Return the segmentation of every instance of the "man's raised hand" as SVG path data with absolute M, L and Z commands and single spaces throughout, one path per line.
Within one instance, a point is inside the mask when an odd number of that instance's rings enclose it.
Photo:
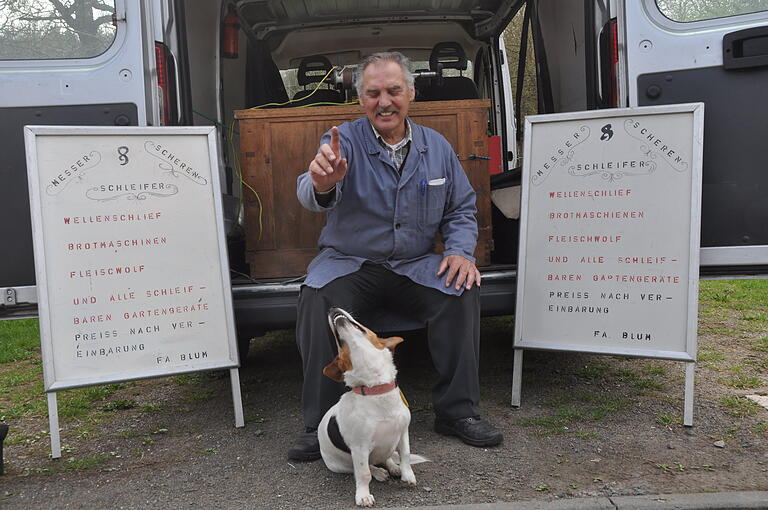
M 334 126 L 331 131 L 331 144 L 323 144 L 309 166 L 309 170 L 315 190 L 318 192 L 325 192 L 330 190 L 334 187 L 336 183 L 343 179 L 347 170 L 347 159 L 342 157 L 341 150 L 340 137 L 338 127 Z

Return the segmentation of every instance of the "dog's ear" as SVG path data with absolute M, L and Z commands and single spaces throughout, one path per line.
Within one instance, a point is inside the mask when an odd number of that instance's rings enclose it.
M 341 361 L 338 355 L 333 361 L 324 367 L 323 372 L 324 375 L 338 382 L 344 382 L 343 375 L 343 371 L 340 365 Z
M 401 337 L 390 337 L 381 339 L 382 344 L 390 350 L 390 351 L 394 352 L 395 347 L 400 343 L 405 340 Z

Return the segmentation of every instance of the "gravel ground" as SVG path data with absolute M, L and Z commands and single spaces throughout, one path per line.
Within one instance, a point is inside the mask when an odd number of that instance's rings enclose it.
M 682 427 L 684 367 L 682 363 L 567 353 L 526 352 L 524 363 L 522 405 L 517 411 L 509 407 L 512 358 L 512 323 L 510 318 L 484 319 L 482 337 L 482 407 L 484 415 L 502 429 L 506 439 L 500 447 L 482 450 L 433 433 L 430 388 L 435 379 L 422 333 L 409 333 L 396 354 L 400 384 L 412 407 L 411 450 L 432 460 L 414 467 L 419 485 L 413 489 L 394 481 L 371 483 L 377 507 L 481 503 L 502 501 L 709 491 L 768 490 L 768 410 L 749 408 L 742 412 L 724 405 L 723 397 L 766 392 L 767 387 L 740 390 L 722 385 L 723 364 L 752 358 L 752 366 L 768 368 L 768 354 L 750 351 L 732 338 L 704 332 L 699 343 L 726 354 L 726 361 L 698 364 L 693 428 Z M 6 475 L 0 479 L 0 508 L 177 508 L 215 505 L 225 508 L 346 508 L 355 506 L 353 476 L 330 473 L 322 462 L 290 463 L 284 454 L 300 429 L 300 364 L 291 332 L 279 332 L 253 342 L 247 365 L 240 370 L 247 427 L 235 430 L 227 371 L 129 383 L 108 398 L 112 401 L 129 400 L 134 403 L 78 422 L 62 420 L 63 459 L 49 460 L 49 441 L 43 432 L 24 442 L 5 446 Z M 10 434 L 47 429 L 44 418 L 14 423 Z

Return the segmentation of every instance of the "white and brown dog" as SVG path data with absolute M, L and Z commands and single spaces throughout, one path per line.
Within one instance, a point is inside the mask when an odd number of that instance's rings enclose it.
M 336 338 L 339 355 L 322 371 L 325 375 L 352 388 L 324 416 L 318 428 L 318 436 L 321 454 L 326 465 L 331 471 L 339 473 L 354 473 L 356 486 L 355 501 L 358 506 L 372 506 L 375 500 L 368 487 L 372 477 L 379 481 L 386 481 L 390 475 L 399 476 L 407 485 L 416 485 L 416 479 L 410 464 L 424 462 L 428 459 L 410 453 L 408 428 L 411 416 L 396 384 L 396 370 L 391 352 L 403 339 L 399 337 L 381 338 L 353 319 L 349 313 L 333 307 L 328 314 L 329 324 Z

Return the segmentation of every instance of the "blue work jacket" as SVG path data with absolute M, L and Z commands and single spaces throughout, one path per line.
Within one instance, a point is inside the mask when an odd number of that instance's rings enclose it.
M 475 193 L 451 146 L 441 134 L 429 128 L 415 124 L 409 119 L 412 129 L 412 144 L 400 176 L 392 163 L 389 155 L 378 142 L 366 117 L 339 125 L 341 155 L 348 160 L 348 170 L 343 180 L 337 183 L 334 199 L 325 207 L 318 204 L 309 172 L 302 173 L 297 180 L 297 196 L 302 205 L 311 211 L 327 212 L 327 222 L 320 235 L 319 242 L 320 252 L 308 267 L 305 285 L 319 289 L 334 279 L 355 272 L 367 261 L 384 265 L 419 284 L 457 295 L 464 291 L 445 286 L 445 272 L 440 278 L 436 275 L 443 256 L 458 254 L 473 262 L 478 232 L 476 218 Z M 435 233 L 440 231 L 446 250 L 441 254 L 434 253 Z M 330 130 L 322 136 L 321 144 L 330 143 Z

